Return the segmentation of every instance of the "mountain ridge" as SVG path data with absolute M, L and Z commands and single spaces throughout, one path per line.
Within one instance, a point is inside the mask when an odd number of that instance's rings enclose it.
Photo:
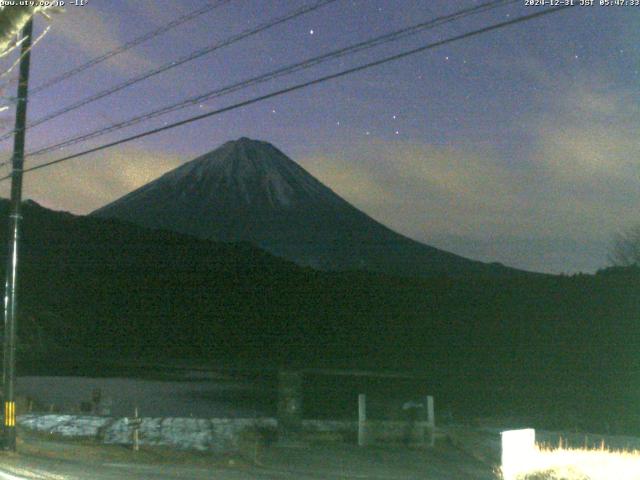
M 184 164 L 90 214 L 94 216 L 124 220 L 147 227 L 173 230 L 182 233 L 225 242 L 249 241 L 273 254 L 293 261 L 301 265 L 331 271 L 358 269 L 409 276 L 479 273 L 498 275 L 524 273 L 498 264 L 490 264 L 468 259 L 413 240 L 391 230 L 342 198 L 270 143 L 242 137 Z

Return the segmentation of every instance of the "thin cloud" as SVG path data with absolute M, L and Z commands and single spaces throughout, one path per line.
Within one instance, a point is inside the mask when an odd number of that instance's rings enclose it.
M 517 188 L 515 175 L 502 167 L 487 154 L 460 149 L 413 143 L 376 141 L 372 143 L 358 145 L 346 152 L 328 152 L 323 155 L 304 159 L 303 163 L 309 171 L 355 205 L 386 225 L 415 238 L 425 239 L 425 234 L 447 233 L 465 234 L 503 224 L 505 217 L 510 209 L 523 203 Z
M 184 160 L 175 155 L 132 147 L 97 153 L 88 158 L 61 164 L 54 167 L 27 173 L 24 178 L 24 198 L 31 198 L 49 209 L 70 211 L 76 214 L 86 214 L 155 179 L 167 171 L 177 167 Z M 6 198 L 10 192 L 8 180 L 0 183 L 0 195 Z
M 124 32 L 119 29 L 120 24 L 96 8 L 68 8 L 64 14 L 55 16 L 52 21 L 54 28 L 48 41 L 56 41 L 66 45 L 72 45 L 83 53 L 89 58 L 97 57 L 120 46 L 128 40 L 136 36 L 136 32 Z M 108 59 L 105 63 L 109 67 L 128 74 L 134 72 L 153 68 L 159 65 L 147 56 L 136 53 L 134 49 L 125 52 Z
M 640 154 L 636 139 L 640 124 L 632 94 L 622 89 L 603 89 L 602 78 L 599 83 L 585 82 L 572 88 L 570 93 L 558 91 L 535 116 L 519 119 L 532 142 L 521 147 L 518 158 L 509 158 L 488 148 L 465 146 L 442 147 L 423 142 L 370 140 L 317 151 L 294 159 L 337 193 L 379 221 L 412 238 L 476 258 L 495 260 L 528 269 L 546 271 L 589 271 L 602 266 L 605 252 L 598 253 L 615 232 L 639 221 L 636 205 L 640 202 L 639 173 L 636 160 Z M 28 175 L 25 179 L 25 195 L 51 208 L 86 213 L 116 199 L 190 159 L 133 147 L 107 152 Z M 0 186 L 6 197 L 8 193 L 8 181 Z
M 626 91 L 612 90 L 604 95 L 600 89 L 579 88 L 558 102 L 559 108 L 553 117 L 540 118 L 537 124 L 538 135 L 531 157 L 542 169 L 542 178 L 546 179 L 545 199 L 554 204 L 564 227 L 573 225 L 579 235 L 588 235 L 601 239 L 612 234 L 619 229 L 639 221 L 635 206 L 640 200 L 640 191 L 638 184 L 640 170 L 637 165 L 640 151 L 637 141 L 637 132 L 640 127 L 640 116 L 637 112 L 637 104 Z
M 411 237 L 428 243 L 434 239 L 456 238 L 456 252 L 486 260 L 501 260 L 498 251 L 489 247 L 499 239 L 509 252 L 508 263 L 535 270 L 558 271 L 592 270 L 603 266 L 604 251 L 596 255 L 616 231 L 640 221 L 636 206 L 640 201 L 637 132 L 640 128 L 637 103 L 627 90 L 602 87 L 610 84 L 601 80 L 573 86 L 569 93 L 559 91 L 545 102 L 546 108 L 536 116 L 520 119 L 533 143 L 522 148 L 518 158 L 507 158 L 489 150 L 484 151 L 463 147 L 441 148 L 426 143 L 388 142 L 380 141 L 357 145 L 338 151 L 329 151 L 302 159 L 305 167 L 345 198 L 381 222 Z M 562 268 L 562 256 L 567 260 Z M 551 254 L 554 244 L 558 250 Z M 487 258 L 488 252 L 496 257 Z

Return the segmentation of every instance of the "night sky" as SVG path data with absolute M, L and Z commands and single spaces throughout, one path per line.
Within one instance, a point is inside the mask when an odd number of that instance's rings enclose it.
M 47 207 L 85 214 L 119 197 L 180 164 L 241 136 L 269 141 L 358 208 L 397 231 L 422 242 L 473 258 L 544 272 L 592 272 L 606 265 L 606 254 L 613 234 L 640 221 L 639 156 L 640 7 L 627 6 L 577 7 L 466 40 L 270 100 L 27 175 L 24 194 Z M 330 5 L 225 48 L 28 131 L 29 151 L 319 54 L 473 5 L 472 0 L 338 0 Z M 285 0 L 233 0 L 194 20 L 30 98 L 29 117 L 31 121 L 115 84 L 313 1 Z M 36 34 L 50 24 L 52 29 L 32 51 L 32 87 L 207 3 L 201 0 L 92 0 L 84 7 L 69 6 L 50 20 L 36 18 Z M 325 64 L 156 119 L 53 154 L 27 159 L 29 166 L 362 63 L 544 8 L 525 6 L 523 2 L 440 27 L 403 40 Z M 14 108 L 0 113 L 3 130 L 13 127 Z M 5 96 L 15 95 L 14 77 L 5 77 Z M 1 146 L 3 160 L 9 157 L 11 144 L 6 140 Z M 0 193 L 8 195 L 8 182 L 4 181 Z M 6 68 L 15 56 L 2 60 Z

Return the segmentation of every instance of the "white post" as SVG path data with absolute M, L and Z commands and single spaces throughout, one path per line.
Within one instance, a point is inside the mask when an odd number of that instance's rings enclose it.
M 501 432 L 502 454 L 501 453 L 502 473 L 504 480 L 511 480 L 515 479 L 519 472 L 526 472 L 532 464 L 535 458 L 536 453 L 535 438 L 535 429 L 521 429 L 517 430 L 505 431 Z
M 426 399 L 427 421 L 428 441 L 429 446 L 433 447 L 435 444 L 435 419 L 434 400 L 433 396 L 427 396 Z
M 367 443 L 366 418 L 366 394 L 359 394 L 358 397 L 358 446 L 365 446 Z
M 133 441 L 133 450 L 137 452 L 138 450 L 139 452 L 139 429 L 140 421 L 138 412 L 138 408 L 137 406 L 135 407 L 134 416 Z

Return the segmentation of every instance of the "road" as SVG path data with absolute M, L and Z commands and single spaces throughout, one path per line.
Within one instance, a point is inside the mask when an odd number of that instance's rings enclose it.
M 307 445 L 301 448 L 263 447 L 250 462 L 243 455 L 215 457 L 210 453 L 184 452 L 155 448 L 145 448 L 136 454 L 126 447 L 100 445 L 88 442 L 66 441 L 24 433 L 19 439 L 18 453 L 0 453 L 0 480 L 112 480 L 119 479 L 146 480 L 150 479 L 167 480 L 183 479 L 254 480 L 258 479 L 339 480 L 349 479 L 396 480 L 495 480 L 491 467 L 472 458 L 445 440 L 433 449 L 411 450 L 401 446 L 375 446 L 363 448 L 348 444 L 330 443 Z

